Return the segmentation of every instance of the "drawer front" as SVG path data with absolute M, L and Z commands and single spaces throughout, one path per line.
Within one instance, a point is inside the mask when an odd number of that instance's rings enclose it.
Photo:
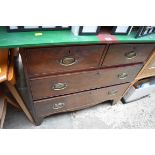
M 84 45 L 82 46 L 60 47 L 58 47 L 42 48 L 26 49 L 26 53 L 28 69 L 28 73 L 30 77 L 34 77 L 40 75 L 50 74 L 74 71 L 75 70 L 81 70 L 98 67 L 105 45 Z
M 144 62 L 148 57 L 152 51 L 155 45 L 153 44 L 116 44 L 114 45 L 110 45 L 109 50 L 108 50 L 103 63 L 102 65 L 105 66 L 109 66 L 127 64 L 135 63 L 140 62 Z
M 58 97 L 53 98 L 39 101 L 34 102 L 35 107 L 38 115 L 43 117 L 47 116 L 51 114 L 63 112 L 68 111 L 72 111 L 80 109 L 101 103 L 107 100 L 113 100 L 113 99 L 121 97 L 122 95 L 129 85 L 130 84 L 122 84 L 124 85 L 119 85 L 105 88 L 89 91 L 87 91 L 80 93 Z
M 76 73 L 53 76 L 42 78 L 30 80 L 31 89 L 33 98 L 35 100 L 50 97 L 73 93 L 81 91 L 87 90 L 104 87 L 107 86 L 112 85 L 129 82 L 133 80 L 141 68 L 143 66 L 139 64 L 140 65 L 133 65 L 122 67 L 109 68 L 91 71 L 85 72 Z

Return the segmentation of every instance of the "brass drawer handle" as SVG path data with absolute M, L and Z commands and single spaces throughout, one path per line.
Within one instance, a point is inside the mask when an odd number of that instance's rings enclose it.
M 54 110 L 59 109 L 60 109 L 64 107 L 65 105 L 65 103 L 57 103 L 53 104 L 53 109 L 56 109 Z
M 111 90 L 113 91 L 109 91 L 108 94 L 108 95 L 113 96 L 117 94 L 118 92 L 118 90 Z
M 128 75 L 127 73 L 120 73 L 122 74 L 118 74 L 118 78 L 122 80 L 122 79 L 126 79 Z
M 136 52 L 135 51 L 132 51 L 125 53 L 126 58 L 128 59 L 132 59 L 136 57 Z
M 60 60 L 60 64 L 64 66 L 70 66 L 76 63 L 78 61 L 73 57 L 64 57 L 64 58 Z
M 67 84 L 63 83 L 56 83 L 55 85 L 54 83 L 53 90 L 62 90 L 66 88 L 67 86 Z

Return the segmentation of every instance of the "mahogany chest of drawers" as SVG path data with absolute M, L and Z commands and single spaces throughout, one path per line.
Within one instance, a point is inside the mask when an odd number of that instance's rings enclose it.
M 77 110 L 98 104 L 108 100 L 114 104 L 118 102 L 130 84 L 134 79 L 139 72 L 142 67 L 144 63 L 150 55 L 155 45 L 150 43 L 148 44 L 129 44 L 125 43 L 123 44 L 108 44 L 74 45 L 44 47 L 24 48 L 20 49 L 20 51 L 24 68 L 25 81 L 26 89 L 25 93 L 27 93 L 29 100 L 25 98 L 25 102 L 32 113 L 34 119 L 36 124 L 40 124 L 44 117 L 54 114 L 64 112 Z

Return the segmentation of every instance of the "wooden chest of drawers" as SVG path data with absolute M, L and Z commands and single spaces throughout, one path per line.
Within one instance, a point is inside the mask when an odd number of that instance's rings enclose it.
M 19 49 L 22 57 L 26 82 L 27 89 L 29 94 L 30 102 L 25 104 L 33 111 L 32 114 L 37 124 L 41 123 L 43 118 L 52 114 L 63 112 L 72 111 L 80 109 L 101 103 L 107 100 L 114 101 L 111 103 L 117 103 L 122 97 L 129 85 L 134 79 L 139 72 L 147 58 L 151 53 L 154 47 L 154 44 L 93 44 L 89 45 L 75 45 L 61 46 L 43 47 L 27 48 Z

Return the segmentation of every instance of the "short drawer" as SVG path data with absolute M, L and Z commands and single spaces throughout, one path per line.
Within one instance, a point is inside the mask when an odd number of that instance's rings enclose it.
M 74 46 L 54 47 L 46 48 L 48 47 L 42 48 L 32 48 L 23 50 L 25 51 L 25 52 L 28 69 L 28 74 L 30 77 L 34 77 L 44 75 L 59 73 L 63 73 L 78 70 L 82 70 L 87 69 L 94 68 L 98 67 L 105 45 L 82 45 L 80 46 Z
M 31 89 L 33 98 L 35 100 L 50 97 L 73 93 L 81 91 L 87 90 L 104 87 L 107 86 L 112 85 L 129 82 L 133 80 L 141 68 L 143 66 L 139 64 L 137 65 L 133 65 L 121 67 L 109 68 L 84 72 L 68 74 L 58 75 L 45 77 L 43 78 L 38 78 L 30 80 Z
M 105 88 L 93 90 L 91 91 L 87 91 L 80 93 L 58 97 L 42 100 L 34 102 L 35 108 L 38 115 L 38 116 L 43 117 L 53 114 L 63 112 L 72 111 L 84 108 L 101 103 L 107 100 L 112 100 L 116 98 L 120 98 L 126 89 L 128 88 L 129 84 L 122 84 L 124 85 L 119 85 Z
M 105 57 L 104 61 L 102 65 L 105 66 L 109 66 L 127 64 L 142 62 L 144 62 L 148 57 L 152 51 L 155 45 L 155 44 L 113 44 L 115 45 L 110 45 L 110 46 Z

